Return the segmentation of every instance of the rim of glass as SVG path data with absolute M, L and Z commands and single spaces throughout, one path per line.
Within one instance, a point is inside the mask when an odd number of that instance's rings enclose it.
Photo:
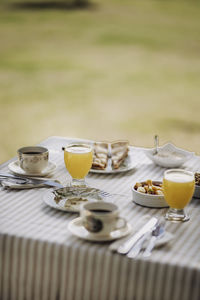
M 65 150 L 72 147 L 81 147 L 79 146 L 86 148 L 88 148 L 92 150 L 92 146 L 90 144 L 75 142 L 76 143 L 71 143 L 66 146 L 64 150 Z
M 191 171 L 183 169 L 169 169 L 165 171 L 164 174 L 164 178 L 166 174 L 175 172 L 180 173 L 184 173 L 192 176 L 193 177 L 194 177 L 194 173 Z

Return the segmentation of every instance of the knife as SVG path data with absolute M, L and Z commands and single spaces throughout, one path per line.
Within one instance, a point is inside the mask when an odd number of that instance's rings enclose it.
M 8 173 L 0 172 L 0 178 L 10 178 L 19 179 L 23 180 L 27 178 L 28 177 L 25 177 L 14 175 Z
M 14 184 L 14 180 L 16 180 L 16 184 L 19 185 L 21 185 L 23 188 L 23 185 L 27 184 L 34 185 L 46 185 L 59 188 L 63 188 L 63 185 L 55 181 L 51 180 L 44 179 L 40 179 L 29 177 L 22 177 L 6 173 L 4 173 L 0 172 L 0 180 L 3 179 L 7 178 L 7 180 L 11 179 L 11 180 Z
M 131 237 L 131 238 L 127 240 L 121 245 L 119 247 L 117 250 L 118 253 L 123 254 L 127 254 L 137 242 L 140 239 L 146 234 L 152 231 L 157 223 L 158 221 L 158 219 L 154 217 L 152 217 L 137 233 L 132 236 Z

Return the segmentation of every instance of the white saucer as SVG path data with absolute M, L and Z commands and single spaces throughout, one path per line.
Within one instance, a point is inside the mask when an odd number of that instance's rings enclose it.
M 41 173 L 37 173 L 31 174 L 33 173 L 27 173 L 20 167 L 19 162 L 17 159 L 16 161 L 12 162 L 8 165 L 9 170 L 13 172 L 13 173 L 17 175 L 32 176 L 38 176 L 36 177 L 46 176 L 53 172 L 56 168 L 56 164 L 52 162 L 49 161 L 48 165 Z
M 132 228 L 132 227 L 128 222 L 126 227 L 122 229 L 120 229 L 113 231 L 108 235 L 104 236 L 99 236 L 94 234 L 90 234 L 82 225 L 82 222 L 80 217 L 71 221 L 68 226 L 69 231 L 76 236 L 80 238 L 88 241 L 101 242 L 106 241 L 110 241 L 121 238 L 127 235 L 131 232 Z

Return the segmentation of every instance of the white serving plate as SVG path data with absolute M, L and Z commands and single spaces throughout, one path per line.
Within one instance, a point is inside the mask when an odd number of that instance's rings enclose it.
M 158 154 L 154 155 L 155 151 L 155 148 L 151 149 L 144 149 L 144 151 L 148 158 L 149 158 L 157 165 L 167 168 L 177 168 L 179 167 L 189 159 L 191 159 L 195 154 L 194 152 L 190 152 L 177 147 L 170 143 L 168 143 L 161 147 L 158 147 Z
M 168 207 L 168 205 L 165 200 L 163 195 L 158 195 L 146 194 L 139 192 L 134 189 L 135 183 L 132 187 L 132 198 L 135 203 L 140 205 L 142 206 L 156 208 L 164 208 Z M 152 181 L 153 183 L 156 181 Z M 157 180 L 156 182 L 158 182 Z M 160 181 L 159 183 L 161 183 Z

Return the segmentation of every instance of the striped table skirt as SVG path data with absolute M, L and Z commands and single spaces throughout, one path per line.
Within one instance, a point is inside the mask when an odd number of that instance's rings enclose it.
M 193 199 L 186 209 L 191 217 L 190 221 L 182 224 L 167 222 L 166 229 L 173 234 L 173 240 L 162 247 L 155 249 L 150 257 L 145 259 L 140 255 L 132 260 L 109 250 L 110 242 L 99 243 L 89 242 L 72 235 L 68 230 L 68 223 L 79 215 L 54 209 L 46 205 L 43 200 L 48 190 L 46 187 L 26 190 L 9 190 L 1 189 L 0 206 L 0 299 L 19 299 L 28 300 L 34 299 L 41 300 L 46 299 L 59 300 L 63 299 L 120 300 L 200 300 L 200 199 Z M 90 185 L 114 194 L 123 194 L 124 196 L 114 196 L 112 200 L 119 206 L 121 215 L 123 215 L 136 231 L 145 217 L 156 216 L 163 217 L 167 209 L 146 208 L 135 204 L 132 200 L 131 188 L 135 182 L 148 179 L 161 180 L 165 169 L 154 165 L 145 155 L 142 148 L 131 147 L 134 161 L 134 169 L 127 172 L 115 174 L 107 174 L 89 173 L 87 180 Z M 72 140 L 70 139 L 58 137 L 50 137 L 41 144 L 49 148 L 50 154 L 50 160 L 56 163 L 57 167 L 53 177 L 61 181 L 64 185 L 69 183 L 69 176 L 64 166 L 62 147 Z M 196 156 L 185 164 L 184 168 L 194 171 L 200 171 L 200 158 Z M 14 159 L 0 166 L 0 171 L 8 171 L 8 165 Z

